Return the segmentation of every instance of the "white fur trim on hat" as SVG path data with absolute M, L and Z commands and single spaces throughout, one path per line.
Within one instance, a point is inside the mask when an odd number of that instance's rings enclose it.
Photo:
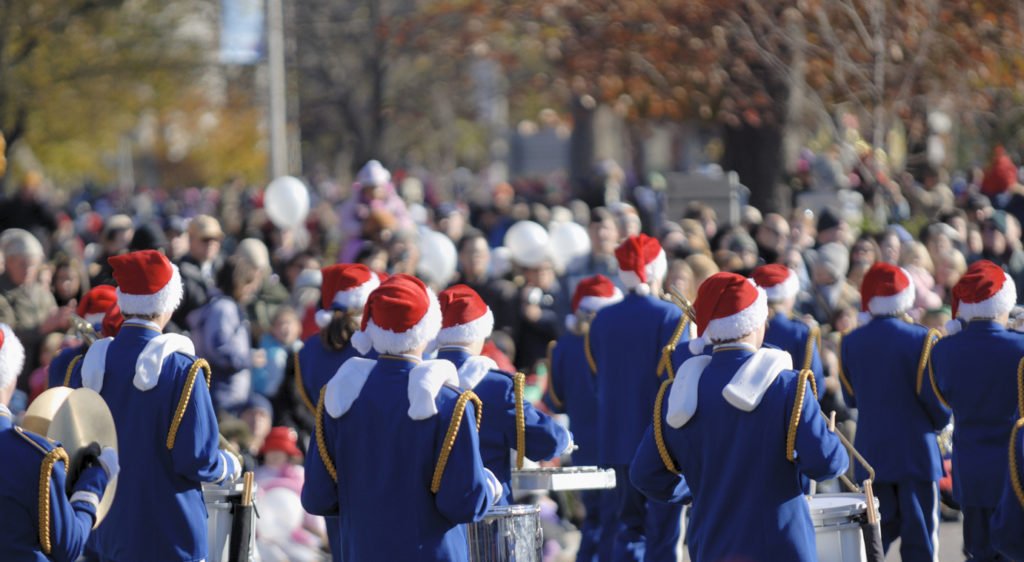
M 901 270 L 907 278 L 909 282 L 907 287 L 895 295 L 885 296 L 876 296 L 870 299 L 868 303 L 868 309 L 872 316 L 895 316 L 910 310 L 913 306 L 915 298 L 915 289 L 913 278 L 909 275 L 907 271 L 901 268 Z
M 663 248 L 654 260 L 645 266 L 645 275 L 648 283 L 656 279 L 664 279 L 667 272 L 667 259 Z M 646 285 L 634 271 L 622 270 L 620 267 L 619 276 L 624 285 L 628 289 L 638 288 L 636 292 L 640 293 L 639 286 Z
M 366 355 L 373 347 L 373 343 L 369 333 L 362 331 L 357 331 L 351 337 L 350 341 L 354 348 L 362 355 Z
M 330 323 L 333 317 L 333 311 L 329 310 L 320 310 L 315 313 L 314 318 L 316 324 L 319 328 L 323 329 L 327 327 Z
M 0 347 L 0 389 L 4 389 L 17 379 L 23 369 L 25 360 L 25 351 L 23 345 L 10 326 L 6 324 L 0 323 L 0 328 L 3 332 L 4 338 L 2 347 Z
M 343 363 L 325 386 L 324 397 L 324 408 L 332 418 L 339 418 L 347 412 L 358 397 L 370 373 L 376 365 L 376 361 L 371 359 L 353 357 Z
M 705 335 L 701 337 L 696 337 L 689 340 L 688 347 L 689 350 L 692 355 L 701 355 L 706 347 L 712 343 L 705 332 Z
M 457 388 L 459 384 L 459 377 L 458 372 L 454 364 L 446 360 L 426 360 L 415 366 L 408 375 L 407 393 L 410 405 L 408 411 L 409 417 L 414 420 L 422 420 L 430 418 L 438 413 L 435 400 L 442 387 L 447 383 Z
M 764 289 L 757 287 L 758 295 L 754 303 L 742 310 L 729 316 L 711 320 L 705 329 L 704 334 L 709 340 L 718 342 L 735 340 L 750 333 L 766 322 L 768 314 L 767 299 Z M 746 280 L 752 284 L 751 280 Z
M 133 381 L 134 386 L 141 391 L 148 391 L 157 386 L 163 363 L 169 356 L 176 352 L 180 352 L 195 356 L 195 349 L 192 340 L 179 334 L 168 333 L 159 335 L 149 341 L 137 358 L 135 375 Z
M 439 346 L 455 344 L 469 344 L 484 340 L 491 335 L 493 330 L 494 320 L 493 314 L 489 306 L 485 313 L 475 320 L 462 324 L 440 329 L 437 336 L 437 343 Z
M 442 323 L 442 315 L 437 297 L 431 289 L 427 288 L 429 303 L 428 310 L 418 323 L 408 330 L 399 333 L 379 327 L 371 317 L 368 322 L 366 333 L 372 342 L 372 346 L 380 353 L 403 353 L 417 348 L 433 340 L 439 331 Z M 363 343 L 356 341 L 360 331 L 353 335 L 353 344 L 363 354 L 359 346 Z
M 782 301 L 795 296 L 799 293 L 800 285 L 796 273 L 790 270 L 786 280 L 778 284 L 771 287 L 764 287 L 768 302 L 773 303 Z
M 1001 288 L 991 297 L 976 303 L 966 303 L 961 300 L 958 305 L 958 316 L 964 320 L 983 319 L 993 319 L 1000 315 L 1011 311 L 1016 303 L 1016 287 L 1014 281 L 1004 273 L 1004 282 Z
M 616 287 L 613 294 L 607 297 L 591 296 L 585 296 L 581 298 L 577 308 L 591 312 L 596 312 L 609 305 L 614 304 L 622 300 L 623 296 L 621 291 Z
M 332 300 L 332 304 L 331 308 L 339 308 L 343 310 L 351 309 L 355 308 L 362 309 L 372 291 L 380 286 L 380 280 L 375 272 L 371 272 L 369 280 L 354 288 L 337 292 Z
M 155 293 L 144 295 L 129 294 L 122 292 L 121 287 L 116 290 L 118 304 L 123 316 L 136 315 L 165 314 L 176 310 L 183 297 L 183 284 L 177 265 L 171 264 L 173 271 L 172 277 L 165 286 Z

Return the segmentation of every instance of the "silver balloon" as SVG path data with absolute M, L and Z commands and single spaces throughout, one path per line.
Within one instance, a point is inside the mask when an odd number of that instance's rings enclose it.
M 530 268 L 540 265 L 546 258 L 550 257 L 548 232 L 538 223 L 531 221 L 519 221 L 511 226 L 504 237 L 504 246 L 509 249 L 512 259 L 517 265 Z
M 264 209 L 272 223 L 279 228 L 288 229 L 300 225 L 307 218 L 310 208 L 310 198 L 308 190 L 303 182 L 297 178 L 290 176 L 280 176 L 269 183 L 264 194 Z

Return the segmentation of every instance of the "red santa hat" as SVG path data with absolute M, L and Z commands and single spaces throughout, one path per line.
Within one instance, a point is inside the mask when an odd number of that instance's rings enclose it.
M 316 324 L 321 328 L 325 327 L 331 322 L 332 311 L 357 309 L 361 310 L 364 306 L 370 293 L 380 285 L 380 277 L 363 264 L 338 264 L 322 269 L 322 310 L 318 311 L 315 316 Z
M 999 266 L 988 260 L 979 260 L 971 265 L 952 290 L 952 314 L 954 321 L 958 316 L 967 321 L 975 319 L 993 319 L 1000 315 L 1011 311 L 1016 303 L 1016 287 L 1014 282 Z M 959 329 L 959 323 L 950 322 L 957 325 L 950 331 L 951 325 L 947 325 L 947 331 L 954 333 Z
M 620 279 L 628 289 L 634 290 L 639 294 L 645 295 L 650 293 L 647 283 L 655 279 L 663 279 L 667 271 L 667 262 L 665 253 L 656 239 L 643 234 L 630 236 L 614 251 L 618 262 Z
M 584 279 L 579 282 L 574 293 L 572 303 L 573 314 L 566 316 L 566 327 L 573 331 L 577 323 L 576 313 L 580 311 L 595 313 L 606 306 L 619 302 L 623 297 L 622 292 L 605 276 L 599 274 Z
M 117 292 L 115 287 L 110 285 L 99 285 L 89 290 L 83 297 L 78 306 L 76 314 L 91 324 L 97 324 L 101 323 L 106 312 L 109 308 L 117 303 Z
M 442 326 L 437 337 L 437 345 L 468 344 L 487 339 L 492 332 L 494 321 L 492 311 L 473 289 L 460 283 L 441 292 L 438 297 L 442 313 Z
M 780 302 L 795 296 L 799 293 L 799 281 L 796 273 L 785 265 L 777 264 L 768 264 L 756 268 L 753 272 L 752 277 L 757 285 L 764 289 L 769 303 Z
M 24 347 L 10 326 L 0 322 L 0 390 L 5 389 L 15 381 L 20 374 L 24 366 L 25 354 Z
M 396 274 L 391 276 L 369 295 L 364 311 L 360 330 L 353 335 L 352 343 L 360 353 L 365 354 L 372 347 L 380 353 L 400 353 L 415 349 L 433 340 L 441 327 L 441 311 L 436 295 L 418 279 L 406 274 Z
M 862 311 L 869 312 L 871 316 L 895 316 L 906 312 L 912 307 L 915 299 L 915 290 L 909 274 L 904 270 L 894 265 L 882 262 L 878 262 L 873 265 L 865 275 L 861 287 Z
M 182 280 L 178 268 L 174 265 L 162 254 L 155 250 L 143 250 L 107 258 L 113 269 L 113 274 L 118 286 L 116 290 L 118 304 L 123 315 L 141 315 L 162 314 L 173 312 L 181 301 L 183 294 Z
M 713 275 L 703 282 L 699 288 L 694 305 L 695 316 L 699 338 L 691 341 L 689 346 L 692 353 L 701 354 L 706 344 L 713 342 L 732 341 L 747 335 L 766 322 L 768 316 L 767 297 L 764 290 L 756 285 L 754 281 L 737 274 L 722 272 Z

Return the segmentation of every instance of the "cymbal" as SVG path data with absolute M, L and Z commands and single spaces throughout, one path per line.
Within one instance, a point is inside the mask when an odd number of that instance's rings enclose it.
M 46 436 L 49 426 L 57 411 L 64 403 L 74 390 L 64 386 L 59 386 L 47 390 L 38 395 L 27 408 L 21 426 L 22 428 L 42 436 Z

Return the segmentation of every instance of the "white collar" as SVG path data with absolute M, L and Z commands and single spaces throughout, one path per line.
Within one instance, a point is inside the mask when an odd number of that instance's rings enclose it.
M 150 320 L 139 318 L 130 318 L 125 320 L 124 325 L 135 325 L 141 327 L 150 328 L 157 331 L 157 332 L 162 333 L 162 328 L 160 328 L 158 324 Z
M 717 350 L 721 348 L 741 348 L 748 351 L 752 352 L 756 352 L 758 350 L 753 345 L 748 343 L 742 342 L 731 342 L 727 343 L 719 344 L 714 346 L 713 350 Z

